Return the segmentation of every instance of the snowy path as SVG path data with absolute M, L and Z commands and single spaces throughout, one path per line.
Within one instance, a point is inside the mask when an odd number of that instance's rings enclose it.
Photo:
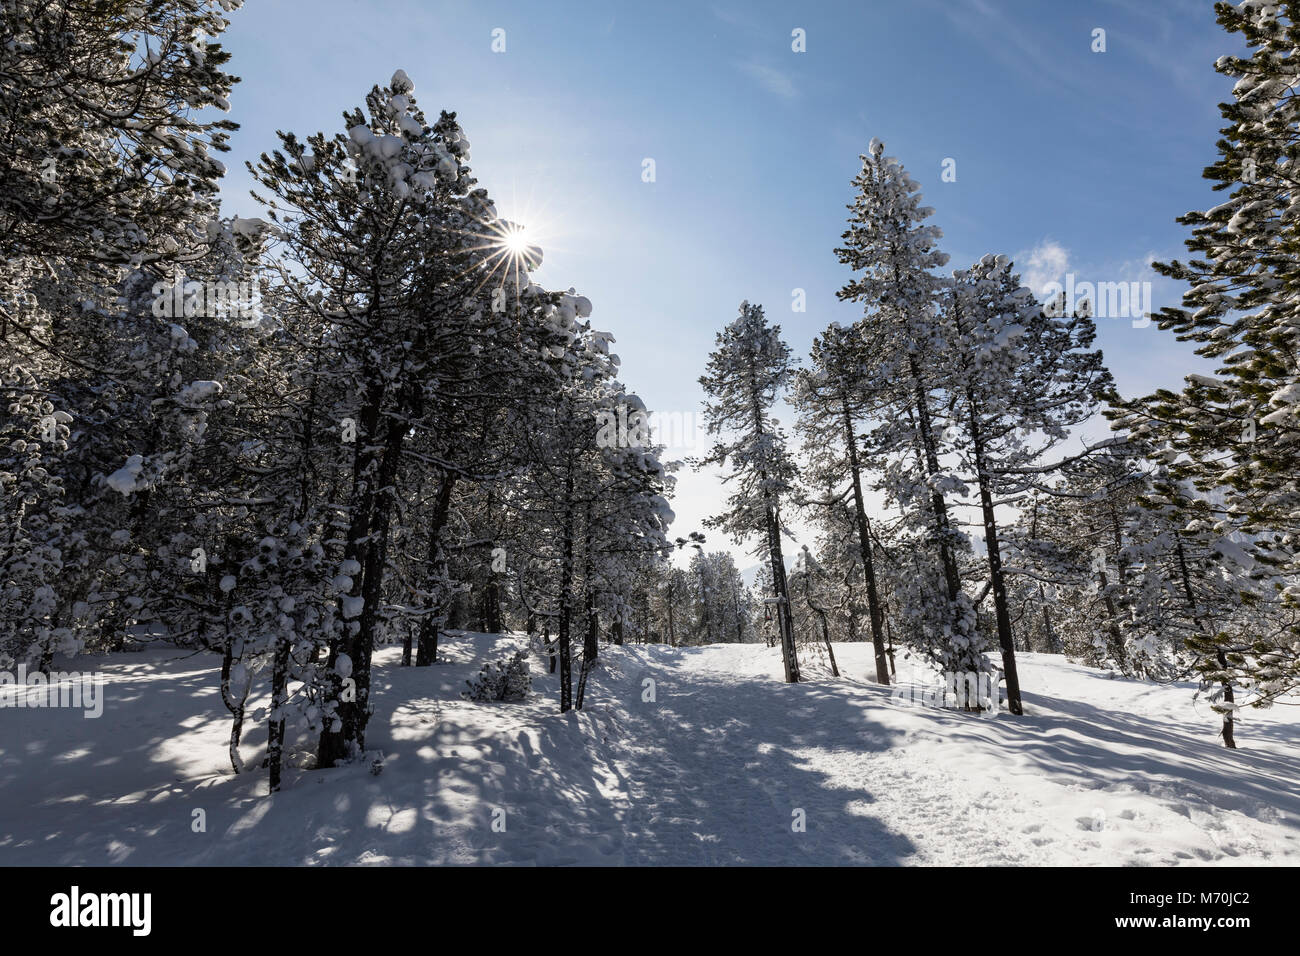
M 604 649 L 584 713 L 557 714 L 555 678 L 535 663 L 535 695 L 524 705 L 476 705 L 457 699 L 458 691 L 483 660 L 502 657 L 518 638 L 468 635 L 447 641 L 445 662 L 433 668 L 398 668 L 394 648 L 377 654 L 378 698 L 368 743 L 387 757 L 378 777 L 362 766 L 289 773 L 284 791 L 268 800 L 259 761 L 266 737 L 262 726 L 249 726 L 242 750 L 254 773 L 234 776 L 224 756 L 228 723 L 217 696 L 214 660 L 164 651 L 113 656 L 98 666 L 109 679 L 104 718 L 86 721 L 77 712 L 0 709 L 0 864 L 339 864 L 508 863 L 521 864 L 1171 864 L 1300 862 L 1300 756 L 1295 707 L 1246 716 L 1238 731 L 1243 750 L 1230 754 L 1214 738 L 1215 716 L 1186 689 L 1117 679 L 1045 656 L 1025 655 L 1026 717 L 986 717 L 899 705 L 888 690 L 868 683 L 869 647 L 837 645 L 843 678 L 783 684 L 778 650 L 752 645 L 678 649 L 651 646 Z M 202 810 L 207 828 L 194 829 L 195 810 Z M 654 680 L 654 701 L 644 700 L 647 679 Z
M 1277 737 L 1295 726 L 1250 718 L 1251 749 L 1229 755 L 1204 730 L 1215 722 L 1203 704 L 1199 721 L 1187 689 L 1158 688 L 1027 655 L 1026 683 L 1048 691 L 1087 691 L 1104 706 L 1030 693 L 1025 718 L 986 717 L 898 706 L 884 689 L 859 680 L 825 678 L 795 686 L 780 684 L 777 653 L 759 646 L 686 649 L 632 648 L 644 662 L 644 673 L 657 681 L 657 703 L 629 707 L 631 733 L 623 742 L 634 785 L 629 858 L 638 862 L 704 863 L 1041 864 L 1173 864 L 1186 861 L 1294 862 L 1300 852 L 1300 754 L 1294 746 L 1277 748 Z M 845 674 L 865 673 L 871 664 L 865 647 L 842 646 L 836 651 Z M 1157 721 L 1124 709 L 1145 699 Z M 792 832 L 792 812 L 805 810 L 806 833 Z

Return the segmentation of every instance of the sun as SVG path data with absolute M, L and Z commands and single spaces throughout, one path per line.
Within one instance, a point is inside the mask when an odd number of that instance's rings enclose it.
M 532 232 L 519 223 L 502 219 L 492 225 L 491 230 L 494 234 L 491 243 L 497 250 L 496 259 L 498 268 L 518 275 L 532 271 L 540 266 L 541 258 L 541 251 Z
M 512 224 L 504 233 L 501 239 L 501 244 L 508 254 L 512 256 L 522 256 L 529 247 L 529 241 L 524 227 Z

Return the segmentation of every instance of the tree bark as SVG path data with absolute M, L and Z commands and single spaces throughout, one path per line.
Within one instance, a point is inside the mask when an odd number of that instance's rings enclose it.
M 562 541 L 561 595 L 558 640 L 561 701 L 561 714 L 572 708 L 572 657 L 571 648 L 572 592 L 574 573 L 574 531 L 573 526 L 574 510 L 572 501 L 574 488 L 573 463 L 571 459 L 566 473 Z
M 867 588 L 868 608 L 875 661 L 877 682 L 886 685 L 890 683 L 888 662 L 886 656 L 882 617 L 873 557 L 869 522 L 866 516 L 856 441 L 847 396 L 842 394 L 841 399 L 843 423 L 854 496 L 855 519 Z
M 285 734 L 285 720 L 284 707 L 287 702 L 288 661 L 291 641 L 288 636 L 278 636 L 273 654 L 271 697 L 271 706 L 268 718 L 268 741 L 267 758 L 269 770 L 269 790 L 272 794 L 280 789 L 283 759 L 283 750 Z
M 794 631 L 780 539 L 779 520 L 774 507 L 769 505 L 766 510 L 767 534 L 777 608 L 777 619 L 779 627 L 786 682 L 798 682 L 801 678 L 794 643 Z
M 351 523 L 343 556 L 361 565 L 360 582 L 354 582 L 352 597 L 361 597 L 362 604 L 360 616 L 345 623 L 349 633 L 331 649 L 327 665 L 332 671 L 341 652 L 350 657 L 354 700 L 342 698 L 343 679 L 334 677 L 331 688 L 339 729 L 327 724 L 318 743 L 318 767 L 327 768 L 365 749 L 365 727 L 370 715 L 370 680 L 371 662 L 385 571 L 393 489 L 407 424 L 396 416 L 389 418 L 383 433 L 383 443 L 377 450 L 371 446 L 379 436 L 384 387 L 379 381 L 369 391 L 361 413 L 357 439 L 360 444 L 355 460 Z
M 1012 633 L 991 484 L 984 455 L 984 436 L 979 424 L 974 396 L 968 389 L 967 393 L 973 450 L 978 480 L 982 515 L 989 566 L 997 629 L 1007 690 L 1008 710 L 1014 715 L 1023 715 L 1023 710 L 1015 656 L 1014 638 Z
M 428 571 L 428 589 L 432 594 L 439 585 L 434 581 L 440 573 L 441 557 L 441 534 L 447 522 L 453 490 L 457 479 L 451 473 L 443 476 L 430 520 L 427 551 Z M 420 623 L 415 662 L 415 666 L 428 666 L 436 661 L 441 608 L 430 605 Z M 403 664 L 409 664 L 410 654 L 410 640 L 409 635 L 404 646 Z
M 1206 628 L 1197 610 L 1197 606 L 1190 581 L 1185 552 L 1181 539 L 1176 539 L 1176 552 L 1186 599 L 1198 629 L 1204 632 Z M 1230 711 L 1223 715 L 1223 721 L 1220 735 L 1227 749 L 1236 749 L 1234 733 L 1234 714 Z M 1235 705 L 1235 695 L 1230 681 L 1224 679 L 1221 683 L 1225 703 Z M 1226 671 L 1229 664 L 1222 649 L 1218 648 L 1216 652 L 1216 660 L 1221 670 Z
M 956 613 L 955 605 L 961 588 L 959 573 L 952 543 L 949 518 L 944 497 L 939 490 L 931 488 L 931 501 L 935 522 L 935 530 L 949 602 L 954 605 L 952 613 Z M 927 398 L 918 363 L 914 355 L 909 355 L 908 360 L 918 418 L 918 425 L 928 479 L 932 479 L 940 473 L 938 456 L 931 428 L 931 421 Z

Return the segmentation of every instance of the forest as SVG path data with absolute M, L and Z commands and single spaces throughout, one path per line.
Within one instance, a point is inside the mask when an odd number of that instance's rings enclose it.
M 856 177 L 843 185 L 844 231 L 824 238 L 858 321 L 829 324 L 809 342 L 789 342 L 762 303 L 741 300 L 734 315 L 698 316 L 717 332 L 711 354 L 687 357 L 699 370 L 707 442 L 684 461 L 670 460 L 647 424 L 653 411 L 623 379 L 612 327 L 580 287 L 544 288 L 531 279 L 543 255 L 473 176 L 469 135 L 446 104 L 421 104 L 412 76 L 357 78 L 357 96 L 329 131 L 286 131 L 247 162 L 259 217 L 229 216 L 217 199 L 241 102 L 221 39 L 236 0 L 84 3 L 13 0 L 0 24 L 0 669 L 50 674 L 70 660 L 160 646 L 210 655 L 229 724 L 229 766 L 280 787 L 291 750 L 323 769 L 367 759 L 376 652 L 397 647 L 402 668 L 433 668 L 449 635 L 513 633 L 557 687 L 556 711 L 580 710 L 609 646 L 750 644 L 778 650 L 787 683 L 841 676 L 835 645 L 870 644 L 870 682 L 894 686 L 904 655 L 943 675 L 972 675 L 995 686 L 997 700 L 959 700 L 959 709 L 1026 712 L 1017 655 L 1050 655 L 1156 685 L 1184 682 L 1219 715 L 1222 746 L 1250 746 L 1237 727 L 1241 713 L 1285 702 L 1300 689 L 1300 206 L 1293 167 L 1300 159 L 1300 113 L 1294 93 L 1300 26 L 1292 4 L 1216 5 L 1225 40 L 1248 48 L 1214 64 L 1234 85 L 1208 179 L 1222 204 L 1184 214 L 1187 256 L 1154 265 L 1183 289 L 1181 303 L 1143 316 L 1217 365 L 1175 389 L 1122 397 L 1096 343 L 1097 303 L 1030 290 L 1005 250 L 951 263 L 917 182 L 878 138 L 865 143 Z M 675 524 L 671 500 L 679 474 L 718 470 L 725 490 L 701 528 Z M 264 726 L 266 757 L 250 766 L 239 748 L 253 724 Z

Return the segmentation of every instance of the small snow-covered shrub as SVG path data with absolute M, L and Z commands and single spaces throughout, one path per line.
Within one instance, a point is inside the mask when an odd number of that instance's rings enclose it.
M 500 701 L 517 701 L 526 699 L 531 689 L 531 678 L 526 652 L 520 650 L 508 660 L 485 663 L 476 678 L 466 682 L 469 689 L 461 693 L 462 698 L 477 702 Z

